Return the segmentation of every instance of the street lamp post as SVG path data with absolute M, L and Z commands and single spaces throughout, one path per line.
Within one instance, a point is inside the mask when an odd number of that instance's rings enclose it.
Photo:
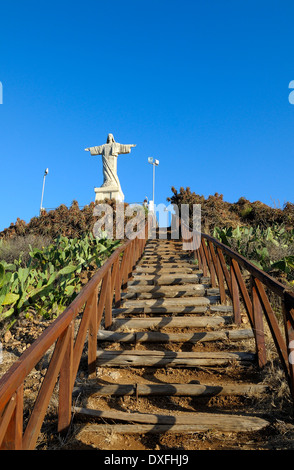
M 47 168 L 44 173 L 43 181 L 42 194 L 41 198 L 40 211 L 40 215 L 41 215 L 43 208 L 42 206 L 43 202 L 44 191 L 45 183 L 45 179 L 48 173 L 49 173 L 49 169 Z
M 158 166 L 159 164 L 159 160 L 155 159 L 152 158 L 154 157 L 148 157 L 148 162 L 153 165 L 153 206 L 155 203 L 155 166 Z

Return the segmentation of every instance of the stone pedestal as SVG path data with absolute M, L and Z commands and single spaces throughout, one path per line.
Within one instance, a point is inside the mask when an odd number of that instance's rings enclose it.
M 95 202 L 103 200 L 107 198 L 108 199 L 114 199 L 119 202 L 123 202 L 124 200 L 124 195 L 120 188 L 116 186 L 106 186 L 104 187 L 94 188 L 95 194 L 96 194 L 95 198 Z

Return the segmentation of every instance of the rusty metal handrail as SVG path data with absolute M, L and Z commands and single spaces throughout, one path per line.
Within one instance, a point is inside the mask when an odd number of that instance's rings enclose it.
M 221 303 L 225 303 L 227 291 L 232 301 L 234 320 L 236 324 L 241 324 L 240 298 L 242 299 L 255 337 L 257 359 L 260 367 L 264 367 L 267 362 L 263 318 L 264 314 L 273 339 L 289 385 L 291 395 L 294 402 L 294 367 L 291 353 L 294 349 L 291 345 L 294 344 L 294 294 L 284 285 L 260 269 L 244 257 L 208 234 L 192 231 L 184 222 L 180 223 L 182 240 L 193 240 L 195 246 L 192 250 L 198 261 L 199 268 L 203 270 L 204 276 L 210 275 L 212 287 L 219 286 Z M 272 293 L 276 294 L 281 299 L 282 307 L 284 332 L 281 331 L 277 318 L 267 294 L 265 287 Z M 242 274 L 241 268 L 245 269 L 250 274 L 250 288 L 248 289 Z
M 84 287 L 74 300 L 65 310 L 18 359 L 0 380 L 0 449 L 30 450 L 35 448 L 41 427 L 55 386 L 58 380 L 59 387 L 58 432 L 66 431 L 70 425 L 72 404 L 72 392 L 87 335 L 88 333 L 88 370 L 90 375 L 96 370 L 97 334 L 104 313 L 105 328 L 112 324 L 112 305 L 120 306 L 121 294 L 126 288 L 128 279 L 136 263 L 143 253 L 148 235 L 148 231 L 152 226 L 152 218 L 148 217 L 146 225 L 136 237 L 127 241 L 115 251 Z M 48 350 L 55 345 L 48 367 L 26 427 L 23 432 L 23 417 L 24 407 L 23 392 L 25 379 Z M 76 336 L 74 336 L 74 321 L 79 316 L 80 322 Z

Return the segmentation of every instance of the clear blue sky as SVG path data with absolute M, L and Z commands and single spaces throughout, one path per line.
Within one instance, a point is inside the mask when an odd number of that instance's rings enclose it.
M 222 193 L 227 201 L 235 203 L 242 195 L 252 201 L 259 200 L 270 205 L 293 201 L 294 107 L 289 101 L 289 82 L 294 79 L 294 1 L 226 0 L 53 0 L 46 2 L 39 0 L 1 0 L 0 5 L 0 81 L 3 87 L 3 103 L 0 107 L 1 208 L 0 231 L 19 217 L 27 221 L 39 212 L 44 169 L 48 167 L 43 206 L 51 209 L 63 203 L 69 206 L 75 198 L 82 206 L 94 200 L 94 187 L 102 184 L 102 157 L 92 157 L 84 148 L 105 143 L 108 133 L 113 133 L 117 142 L 137 145 L 130 154 L 118 156 L 118 173 L 126 202 L 139 202 L 152 197 L 152 167 L 146 162 L 149 155 L 161 160 L 156 172 L 155 203 L 166 203 L 172 187 L 188 186 L 199 195 Z

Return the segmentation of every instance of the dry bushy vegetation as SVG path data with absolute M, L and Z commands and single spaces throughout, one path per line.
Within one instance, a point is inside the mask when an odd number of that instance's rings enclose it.
M 223 196 L 216 193 L 206 198 L 202 195 L 198 195 L 188 187 L 185 190 L 182 186 L 178 192 L 174 187 L 171 188 L 173 195 L 167 199 L 171 204 L 175 204 L 180 207 L 181 204 L 188 204 L 192 207 L 193 204 L 201 204 L 201 212 L 203 231 L 213 234 L 213 231 L 216 226 L 222 228 L 242 226 L 248 226 L 264 228 L 275 225 L 283 225 L 287 228 L 294 228 L 294 204 L 290 202 L 285 203 L 283 208 L 273 208 L 259 201 L 251 202 L 242 196 L 236 203 L 230 203 L 223 200 Z
M 62 204 L 56 209 L 49 211 L 43 210 L 40 216 L 32 218 L 28 223 L 18 218 L 15 223 L 11 223 L 9 227 L 3 230 L 0 234 L 0 239 L 11 239 L 17 236 L 27 236 L 29 235 L 45 237 L 52 240 L 61 235 L 70 238 L 80 238 L 87 234 L 92 233 L 94 225 L 97 220 L 93 213 L 95 205 L 93 202 L 86 206 L 80 209 L 78 203 L 75 199 L 69 208 Z M 100 201 L 111 206 L 115 217 L 116 211 L 116 200 L 106 200 Z M 114 221 L 114 234 L 115 232 L 115 219 Z

